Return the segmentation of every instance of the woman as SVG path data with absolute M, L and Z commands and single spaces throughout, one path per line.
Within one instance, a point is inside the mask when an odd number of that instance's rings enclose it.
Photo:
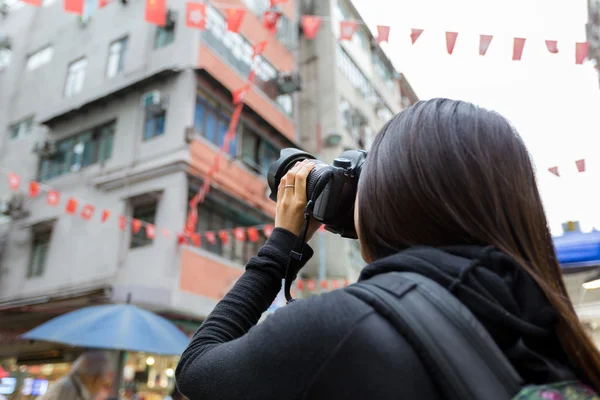
M 598 390 L 600 386 L 600 355 L 577 320 L 562 280 L 529 155 L 520 137 L 502 116 L 467 103 L 440 98 L 420 103 L 393 118 L 378 134 L 362 172 L 355 209 L 355 220 L 363 258 L 370 264 L 362 271 L 359 282 L 393 271 L 419 272 L 446 287 L 478 318 L 527 384 L 542 384 L 579 379 Z M 291 248 L 302 226 L 306 178 L 312 167 L 308 162 L 295 166 L 280 182 L 277 205 L 276 228 L 268 241 L 246 267 L 246 272 L 205 321 L 181 358 L 176 375 L 180 391 L 192 399 L 442 399 L 430 370 L 426 370 L 410 345 L 374 310 L 343 290 L 291 303 L 257 326 L 257 321 L 278 293 Z M 488 301 L 472 302 L 460 294 L 468 292 Z M 313 223 L 311 234 L 319 227 Z

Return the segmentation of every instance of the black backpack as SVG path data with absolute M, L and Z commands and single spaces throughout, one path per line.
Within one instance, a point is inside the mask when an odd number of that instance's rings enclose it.
M 390 322 L 412 346 L 437 384 L 441 395 L 446 399 L 457 400 L 483 399 L 490 400 L 506 400 L 514 398 L 523 388 L 524 382 L 485 329 L 465 306 L 448 291 L 435 282 L 423 276 L 413 273 L 394 272 L 374 277 L 369 280 L 345 288 L 346 291 L 370 305 Z M 443 332 L 443 336 L 439 336 L 439 332 Z

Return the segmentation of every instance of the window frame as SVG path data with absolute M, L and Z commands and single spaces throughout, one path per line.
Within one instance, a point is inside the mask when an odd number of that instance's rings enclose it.
M 33 131 L 35 123 L 35 115 L 31 115 L 22 119 L 8 126 L 9 136 L 9 140 L 19 140 L 24 138 L 30 135 Z M 13 132 L 17 132 L 17 133 L 13 135 Z
M 43 277 L 46 270 L 47 262 L 47 257 L 52 238 L 52 228 L 48 227 L 35 227 L 33 228 L 29 260 L 27 270 L 27 279 L 38 278 Z M 39 252 L 43 252 L 40 257 Z
M 131 203 L 131 214 L 132 220 L 137 219 L 143 222 L 154 225 L 156 224 L 156 217 L 158 212 L 159 200 L 157 199 L 147 199 L 141 200 L 133 199 Z M 148 247 L 153 245 L 155 239 L 148 238 L 144 225 L 141 226 L 140 230 L 136 233 L 133 232 L 133 225 L 130 223 L 130 238 L 129 249 L 136 249 Z
M 49 44 L 28 55 L 26 62 L 26 71 L 33 71 L 51 62 L 53 58 L 54 52 L 53 45 Z
M 111 42 L 109 45 L 105 74 L 106 78 L 111 79 L 122 73 L 124 69 L 126 53 L 127 53 L 129 37 L 125 36 Z M 117 58 L 116 67 L 113 72 L 111 61 Z M 117 45 L 119 44 L 122 46 L 115 52 L 113 52 L 113 46 Z
M 69 98 L 82 92 L 86 76 L 88 61 L 85 56 L 77 59 L 70 63 L 67 68 L 67 74 L 64 87 L 63 93 L 64 97 Z
M 167 114 L 167 110 L 163 107 L 157 109 L 145 109 L 144 120 L 144 126 L 143 141 L 148 141 L 157 137 L 163 136 L 166 130 Z M 149 123 L 152 123 L 152 130 L 150 135 L 148 129 Z M 162 126 L 160 122 L 162 118 Z
M 164 27 L 157 26 L 156 29 L 154 39 L 154 51 L 159 49 L 164 48 L 172 44 L 175 40 L 175 32 L 177 24 L 174 19 L 172 26 L 168 25 Z

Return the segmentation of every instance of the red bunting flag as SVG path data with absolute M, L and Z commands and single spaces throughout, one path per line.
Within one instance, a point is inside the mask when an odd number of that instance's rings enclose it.
M 169 238 L 170 236 L 170 234 L 168 230 L 163 228 L 162 230 L 161 228 L 161 232 L 162 234 L 165 238 Z
M 321 17 L 317 16 L 309 15 L 304 15 L 301 20 L 302 30 L 306 39 L 314 39 L 318 33 L 321 23 Z
M 194 245 L 194 246 L 199 247 L 201 246 L 201 237 L 199 233 L 193 233 L 190 237 L 191 240 Z
M 208 242 L 212 245 L 215 245 L 217 242 L 215 233 L 211 231 L 209 231 L 205 233 L 205 237 Z
M 38 7 L 42 5 L 42 0 L 21 0 L 22 2 L 36 6 L 38 6 Z
M 346 279 L 344 281 L 344 287 L 349 286 L 349 281 L 350 280 Z
M 583 62 L 587 56 L 588 55 L 589 47 L 589 43 L 585 42 L 581 42 L 583 43 L 576 43 L 576 64 L 581 65 L 579 64 L 583 64 Z
M 198 211 L 196 207 L 194 207 L 190 209 L 190 211 L 188 217 L 186 221 L 185 229 L 185 233 L 189 235 L 195 231 L 198 221 Z
M 219 232 L 219 237 L 223 245 L 224 244 L 228 244 L 229 242 L 229 233 L 225 230 L 223 230 Z
M 240 104 L 244 99 L 246 95 L 250 89 L 250 84 L 245 84 L 242 88 L 235 90 L 232 94 L 233 100 L 232 98 L 232 103 L 235 105 Z
M 204 30 L 206 26 L 206 4 L 200 3 L 186 2 L 186 26 L 192 28 Z
M 106 6 L 109 2 L 111 0 L 98 0 L 98 8 L 101 9 Z
M 272 233 L 274 228 L 273 225 L 265 225 L 263 228 L 263 232 L 267 239 L 268 238 L 272 235 Z
M 287 0 L 270 0 L 270 7 L 273 8 L 276 4 L 283 3 L 287 2 Z
M 259 238 L 259 233 L 257 228 L 253 227 L 248 227 L 247 230 L 248 240 L 253 243 L 254 243 L 258 242 Z
M 132 222 L 132 230 L 134 234 L 137 234 L 140 230 L 142 226 L 142 221 L 138 219 L 133 219 Z
M 334 289 L 334 290 L 339 288 L 339 281 L 336 279 L 332 281 L 332 289 Z
M 277 25 L 280 18 L 282 14 L 280 12 L 272 10 L 268 10 L 263 13 L 263 26 L 267 29 L 270 34 L 275 34 L 277 31 Z
M 177 237 L 177 243 L 180 245 L 182 245 L 186 243 L 186 237 L 184 233 L 179 233 Z
M 358 23 L 354 21 L 341 21 L 340 24 L 340 41 L 349 40 L 351 40 L 353 35 L 357 31 L 358 27 Z
M 147 238 L 152 239 L 154 239 L 156 235 L 156 230 L 155 226 L 151 224 L 147 224 L 145 228 Z
M 557 41 L 555 40 L 546 40 L 545 42 L 547 48 L 550 53 L 554 54 L 558 53 Z
M 78 14 L 82 15 L 84 10 L 84 0 L 64 0 L 63 5 L 64 9 L 66 12 Z
M 304 288 L 304 281 L 301 279 L 300 279 L 296 281 L 296 285 L 298 290 L 303 290 Z
M 38 196 L 40 192 L 40 187 L 39 183 L 34 181 L 30 181 L 29 186 L 29 196 L 32 198 L 34 198 Z
M 307 281 L 307 287 L 309 291 L 314 291 L 316 288 L 316 284 L 315 280 L 311 279 Z
M 322 280 L 320 283 L 321 288 L 324 289 L 328 289 L 328 281 L 326 280 Z
M 243 227 L 233 228 L 232 232 L 236 240 L 240 242 L 244 242 L 246 239 L 246 233 L 244 228 Z
M 167 10 L 166 5 L 166 0 L 146 0 L 145 15 L 145 20 L 150 23 L 162 27 L 166 25 Z
M 20 176 L 14 173 L 10 172 L 8 174 L 8 181 L 9 185 L 12 190 L 18 190 L 20 187 L 21 181 Z
M 390 26 L 387 26 L 377 25 L 378 36 L 376 41 L 377 45 L 383 42 L 388 42 L 389 38 L 390 28 Z
M 558 167 L 551 167 L 547 170 L 551 173 L 559 177 L 560 176 Z
M 411 28 L 411 38 L 412 44 L 414 44 L 423 32 L 423 29 L 417 29 L 413 28 L 412 30 Z
M 81 214 L 81 218 L 85 220 L 89 220 L 91 219 L 93 215 L 96 207 L 90 204 L 86 204 L 83 208 Z
M 66 213 L 73 215 L 76 213 L 78 204 L 77 200 L 74 198 L 72 197 L 68 199 L 67 202 L 65 209 Z
M 267 41 L 261 41 L 253 46 L 253 52 L 252 57 L 253 59 L 258 56 L 262 54 L 264 52 L 267 45 Z
M 125 216 L 119 216 L 119 229 L 123 231 L 125 230 L 127 224 L 127 220 Z
M 513 57 L 512 59 L 516 61 L 521 60 L 522 55 L 526 39 L 524 38 L 514 38 L 513 51 Z
M 484 56 L 485 56 L 486 53 L 490 45 L 493 38 L 493 36 L 491 35 L 480 35 L 479 55 Z
M 101 218 L 101 222 L 103 223 L 107 221 L 110 215 L 110 211 L 105 209 L 102 211 Z
M 447 50 L 448 54 L 452 55 L 454 49 L 458 34 L 458 32 L 446 32 L 445 34 L 446 38 L 446 42 Z
M 60 198 L 60 193 L 54 190 L 50 190 L 47 194 L 47 203 L 50 205 L 54 206 L 58 205 Z
M 585 172 L 586 167 L 585 166 L 585 159 L 581 159 L 576 161 L 576 165 L 578 172 Z
M 227 18 L 227 29 L 232 32 L 239 32 L 242 21 L 245 14 L 245 10 L 229 8 L 225 10 Z

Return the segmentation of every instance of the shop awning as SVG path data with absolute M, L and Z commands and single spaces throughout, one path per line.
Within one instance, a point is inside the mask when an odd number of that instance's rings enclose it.
M 576 268 L 600 266 L 600 231 L 594 231 L 590 233 L 571 232 L 559 237 L 554 237 L 554 244 L 559 262 L 563 268 Z

